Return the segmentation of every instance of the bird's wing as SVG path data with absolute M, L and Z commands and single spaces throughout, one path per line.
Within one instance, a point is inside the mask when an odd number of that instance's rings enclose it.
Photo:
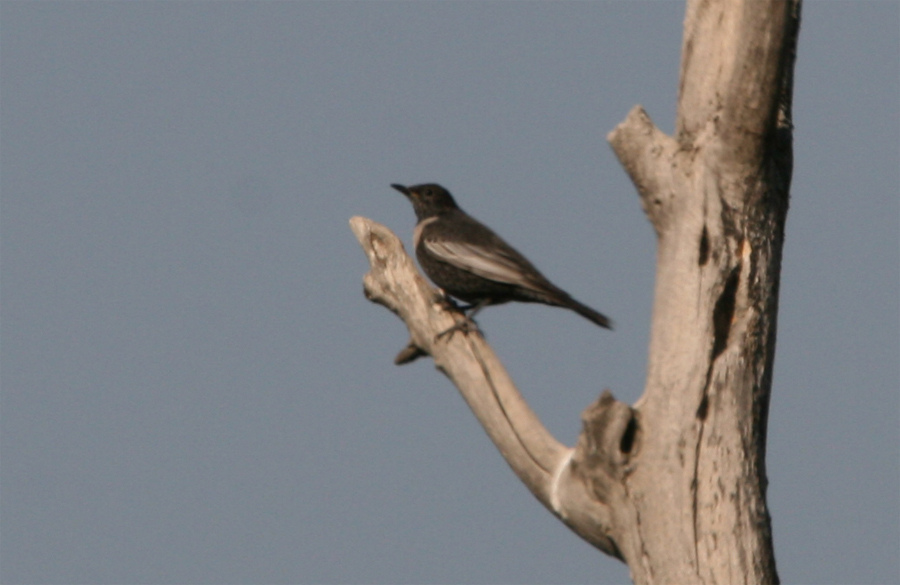
M 524 287 L 530 289 L 539 288 L 528 273 L 535 270 L 531 267 L 522 266 L 522 261 L 501 248 L 486 248 L 475 244 L 453 241 L 438 241 L 426 239 L 423 243 L 430 255 L 443 262 L 490 280 Z M 522 270 L 527 268 L 531 270 Z

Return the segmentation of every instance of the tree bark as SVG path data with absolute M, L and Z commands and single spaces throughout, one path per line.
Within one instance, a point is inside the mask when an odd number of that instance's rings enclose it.
M 791 106 L 792 78 L 799 22 L 800 0 L 688 0 L 675 137 L 660 132 L 638 105 L 607 139 L 637 188 L 642 206 L 657 234 L 657 276 L 645 393 L 633 408 L 616 401 L 607 391 L 583 413 L 583 431 L 574 450 L 559 444 L 530 410 L 484 339 L 475 333 L 435 338 L 454 322 L 446 303 L 420 276 L 394 234 L 372 221 L 354 217 L 350 222 L 373 267 L 365 280 L 366 295 L 397 313 L 408 325 L 412 339 L 396 360 L 400 364 L 426 354 L 454 382 L 508 463 L 539 501 L 584 539 L 629 565 L 635 583 L 778 583 L 766 502 L 765 437 L 774 358 L 780 262 L 792 167 Z

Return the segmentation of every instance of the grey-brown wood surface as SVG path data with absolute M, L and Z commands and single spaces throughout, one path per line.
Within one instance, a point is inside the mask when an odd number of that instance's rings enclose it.
M 628 564 L 635 583 L 777 583 L 769 515 L 766 505 L 765 436 L 775 345 L 781 255 L 792 167 L 790 111 L 793 67 L 799 23 L 799 0 L 690 0 L 685 21 L 676 136 L 670 137 L 659 131 L 639 105 L 607 138 L 637 188 L 641 203 L 657 234 L 657 274 L 646 388 L 633 408 L 605 393 L 583 413 L 583 431 L 575 448 L 568 448 L 553 438 L 522 398 L 492 350 L 478 333 L 435 337 L 453 324 L 454 316 L 417 270 L 394 233 L 373 221 L 355 216 L 350 224 L 373 266 L 365 278 L 366 296 L 399 314 L 410 330 L 410 340 L 398 363 L 430 354 L 438 368 L 453 381 L 512 469 L 540 502 L 584 539 Z

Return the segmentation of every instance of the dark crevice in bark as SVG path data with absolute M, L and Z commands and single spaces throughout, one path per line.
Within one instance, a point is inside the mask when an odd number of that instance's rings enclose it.
M 707 263 L 709 256 L 709 239 L 707 230 L 706 225 L 704 225 L 700 241 L 699 248 L 699 254 L 698 265 L 703 266 Z
M 705 393 L 697 410 L 696 416 L 701 422 L 706 420 L 707 415 L 709 402 L 708 397 Z
M 735 305 L 735 299 L 740 279 L 739 276 L 740 270 L 737 266 L 727 280 L 721 294 L 716 302 L 713 315 L 714 335 L 714 341 L 710 366 L 724 350 L 726 346 L 734 313 Z
M 629 421 L 621 438 L 620 443 L 620 452 L 626 455 L 630 454 L 633 447 L 637 430 L 637 424 L 636 420 L 633 416 Z

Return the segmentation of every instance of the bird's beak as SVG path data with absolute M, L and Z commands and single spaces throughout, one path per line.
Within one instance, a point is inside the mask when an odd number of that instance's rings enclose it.
M 400 192 L 409 198 L 410 197 L 412 196 L 412 192 L 406 187 L 402 185 L 398 184 L 391 184 L 391 187 Z

